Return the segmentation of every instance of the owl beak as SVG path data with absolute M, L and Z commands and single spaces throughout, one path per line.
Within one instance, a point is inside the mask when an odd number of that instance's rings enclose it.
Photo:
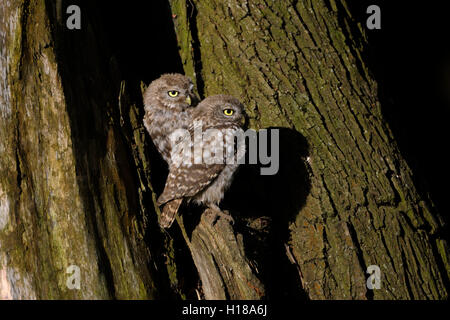
M 186 102 L 190 107 L 192 102 L 192 101 L 190 96 L 187 96 L 185 102 L 186 100 Z

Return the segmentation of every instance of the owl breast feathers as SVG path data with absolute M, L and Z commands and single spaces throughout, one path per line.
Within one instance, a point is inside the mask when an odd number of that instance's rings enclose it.
M 179 74 L 165 74 L 151 83 L 144 93 L 144 103 L 145 107 L 144 126 L 149 133 L 156 147 L 166 162 L 170 162 L 171 145 L 168 139 L 169 135 L 174 131 L 181 128 L 188 128 L 191 122 L 191 107 L 197 103 L 198 99 L 193 91 L 194 86 L 191 80 L 186 76 Z
M 160 221 L 161 227 L 166 228 L 170 227 L 183 200 L 192 201 L 200 204 L 204 204 L 219 214 L 220 210 L 217 206 L 223 198 L 225 192 L 232 183 L 233 176 L 238 167 L 236 153 L 242 156 L 245 152 L 245 144 L 238 145 L 239 150 L 235 150 L 234 138 L 240 131 L 243 125 L 244 109 L 241 103 L 235 97 L 224 95 L 217 95 L 206 98 L 197 107 L 192 109 L 191 117 L 191 123 L 188 129 L 189 133 L 187 137 L 188 143 L 184 140 L 182 145 L 191 147 L 191 156 L 180 163 L 170 163 L 169 172 L 164 191 L 158 199 L 158 205 L 164 205 Z M 202 159 L 199 159 L 195 151 L 196 146 L 195 133 L 199 128 L 203 133 L 200 144 Z M 174 152 L 184 152 L 184 148 L 173 147 Z M 184 158 L 180 154 L 178 158 Z M 232 163 L 227 162 L 231 159 Z

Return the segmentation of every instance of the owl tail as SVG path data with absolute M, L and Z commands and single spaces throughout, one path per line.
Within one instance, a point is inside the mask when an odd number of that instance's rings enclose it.
M 181 204 L 183 200 L 183 198 L 179 199 L 176 199 L 166 203 L 163 208 L 161 215 L 159 224 L 161 228 L 169 228 L 172 224 L 175 219 L 176 215 Z

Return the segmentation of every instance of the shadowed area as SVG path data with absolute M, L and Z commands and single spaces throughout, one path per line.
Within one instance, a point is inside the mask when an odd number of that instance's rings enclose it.
M 450 43 L 444 39 L 450 30 L 450 22 L 446 8 L 441 2 L 433 2 L 433 4 L 417 5 L 396 1 L 379 0 L 349 1 L 349 8 L 356 21 L 365 27 L 368 16 L 365 11 L 369 5 L 377 4 L 381 10 L 381 30 L 367 30 L 368 44 L 364 53 L 370 69 L 378 84 L 378 92 L 383 114 L 390 126 L 403 156 L 414 173 L 413 180 L 422 198 L 428 200 L 433 214 L 444 219 L 445 224 L 432 237 L 448 238 L 449 207 L 446 184 L 449 178 L 448 161 L 445 153 L 448 122 L 450 114 Z M 440 264 L 439 267 L 443 275 L 447 275 L 444 265 Z M 447 276 L 444 280 L 448 286 L 450 282 Z
M 300 281 L 297 269 L 288 259 L 285 246 L 288 242 L 290 237 L 289 225 L 293 223 L 305 202 L 310 189 L 310 182 L 306 159 L 308 155 L 308 145 L 306 140 L 301 134 L 294 130 L 286 128 L 269 128 L 267 137 L 271 137 L 271 130 L 279 130 L 279 170 L 273 175 L 261 175 L 261 167 L 269 167 L 260 163 L 253 165 L 249 164 L 241 166 L 231 187 L 224 200 L 223 208 L 228 209 L 236 218 L 236 231 L 243 234 L 248 256 L 256 261 L 258 270 L 266 286 L 267 295 L 268 299 L 306 299 Z M 271 151 L 271 142 L 268 138 L 268 150 Z M 277 155 L 269 155 L 273 158 Z
M 447 159 L 444 155 L 445 139 L 447 135 L 447 120 L 450 115 L 450 44 L 444 37 L 450 30 L 450 22 L 443 4 L 421 5 L 406 4 L 402 2 L 381 0 L 373 1 L 349 1 L 349 7 L 354 18 L 365 27 L 367 17 L 366 10 L 369 5 L 376 4 L 381 8 L 381 30 L 367 30 L 368 44 L 366 52 L 370 70 L 379 84 L 379 95 L 384 115 L 391 127 L 403 155 L 416 174 L 415 181 L 422 193 L 431 192 L 431 196 L 441 215 L 448 211 L 446 188 L 442 188 L 448 179 Z

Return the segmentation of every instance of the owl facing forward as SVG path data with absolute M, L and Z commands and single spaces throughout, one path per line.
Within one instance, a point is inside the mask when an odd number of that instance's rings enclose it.
M 169 135 L 174 131 L 180 128 L 187 128 L 191 122 L 191 106 L 195 106 L 198 99 L 193 91 L 194 87 L 191 79 L 181 74 L 165 74 L 153 81 L 146 90 L 144 94 L 145 115 L 144 116 L 144 125 L 151 137 L 153 142 L 166 162 L 170 164 L 171 145 L 168 139 Z
M 236 150 L 235 139 L 241 130 L 244 123 L 245 115 L 243 106 L 235 97 L 224 95 L 217 95 L 206 98 L 192 111 L 192 123 L 189 129 L 188 139 L 192 154 L 183 161 L 177 163 L 173 161 L 169 168 L 169 173 L 164 190 L 158 199 L 158 205 L 164 205 L 160 220 L 160 226 L 164 228 L 170 227 L 183 200 L 192 201 L 198 204 L 203 204 L 213 210 L 217 215 L 225 216 L 218 206 L 232 182 L 233 176 L 239 165 L 238 160 L 245 152 L 245 143 L 238 144 Z M 202 133 L 201 142 L 196 141 L 195 136 L 200 129 Z M 174 145 L 173 152 L 181 152 Z

